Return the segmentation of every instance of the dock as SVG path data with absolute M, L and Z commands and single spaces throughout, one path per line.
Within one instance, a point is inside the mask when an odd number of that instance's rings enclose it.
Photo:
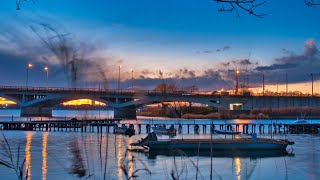
M 319 134 L 320 124 L 295 124 L 271 123 L 267 124 L 239 123 L 235 124 L 235 123 L 222 124 L 216 123 L 200 123 L 186 124 L 180 123 L 178 124 L 166 124 L 167 126 L 174 125 L 174 126 L 179 134 L 186 133 L 201 134 L 214 133 L 215 129 L 222 131 L 222 130 L 240 132 L 244 134 L 258 133 L 261 134 Z M 0 122 L 0 129 L 4 130 L 39 131 L 58 131 L 91 132 L 104 132 L 108 133 L 110 132 L 114 132 L 115 127 L 121 124 L 128 125 L 130 124 L 126 123 L 121 123 L 121 121 L 117 119 L 108 119 L 106 120 L 59 120 L 37 121 L 4 121 Z M 140 135 L 142 133 L 147 133 L 151 132 L 152 128 L 155 124 L 146 123 L 140 124 L 135 123 L 136 124 L 132 124 Z

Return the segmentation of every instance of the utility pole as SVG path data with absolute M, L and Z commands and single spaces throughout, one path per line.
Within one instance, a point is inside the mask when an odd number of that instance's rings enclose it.
M 236 81 L 235 94 L 238 94 L 239 88 L 239 76 L 240 72 L 238 68 L 236 68 Z
M 312 86 L 312 97 L 313 95 L 313 78 L 314 80 L 313 75 L 315 74 L 311 73 Z
M 118 68 L 118 90 L 120 90 L 120 73 L 121 65 L 119 65 Z
M 265 87 L 264 74 L 262 74 L 262 78 L 263 88 L 263 93 L 262 91 L 264 97 Z
M 133 91 L 133 72 L 134 72 L 132 68 L 131 70 L 131 88 Z
M 314 77 L 315 75 L 319 76 L 320 74 L 320 73 L 311 73 L 312 87 L 312 92 L 311 94 L 313 97 L 314 93 Z
M 288 74 L 286 72 L 286 96 L 288 93 Z

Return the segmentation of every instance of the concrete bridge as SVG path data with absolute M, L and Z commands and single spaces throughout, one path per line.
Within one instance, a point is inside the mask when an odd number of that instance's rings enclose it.
M 24 87 L 12 87 L 4 86 L 0 88 L 0 97 L 2 97 L 15 102 L 21 107 L 21 116 L 52 116 L 52 108 L 56 105 L 67 101 L 79 99 L 89 99 L 99 101 L 114 109 L 114 118 L 136 118 L 136 107 L 143 105 L 152 104 L 162 102 L 172 102 L 177 101 L 184 102 L 199 103 L 215 107 L 223 107 L 230 110 L 250 110 L 256 108 L 269 108 L 292 107 L 320 107 L 320 97 L 304 96 L 251 96 L 220 94 L 212 94 L 208 92 L 173 91 L 165 92 L 161 91 L 139 90 L 126 90 L 104 89 L 92 89 L 60 88 L 25 87 Z

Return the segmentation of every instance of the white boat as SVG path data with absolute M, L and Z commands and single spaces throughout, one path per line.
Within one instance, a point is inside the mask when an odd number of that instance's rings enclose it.
M 154 125 L 156 126 L 152 127 L 153 131 L 157 134 L 163 134 L 172 135 L 176 135 L 177 130 L 176 129 L 175 127 L 174 129 L 174 125 L 172 125 L 168 128 L 167 129 L 165 124 L 160 124 L 158 125 Z
M 311 124 L 309 122 L 305 120 L 305 113 L 303 116 L 301 112 L 301 117 L 300 118 L 296 118 L 298 119 L 293 123 L 296 124 Z
M 303 119 L 298 119 L 293 123 L 296 124 L 311 124 L 309 122 Z

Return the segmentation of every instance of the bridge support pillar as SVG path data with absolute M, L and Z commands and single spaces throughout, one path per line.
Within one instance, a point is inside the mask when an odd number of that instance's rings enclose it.
M 21 110 L 21 117 L 40 117 L 38 116 L 45 117 L 52 117 L 52 108 L 50 107 L 22 107 Z
M 136 107 L 134 106 L 127 106 L 129 107 L 115 108 L 114 111 L 114 118 L 121 118 L 132 119 L 136 119 Z

